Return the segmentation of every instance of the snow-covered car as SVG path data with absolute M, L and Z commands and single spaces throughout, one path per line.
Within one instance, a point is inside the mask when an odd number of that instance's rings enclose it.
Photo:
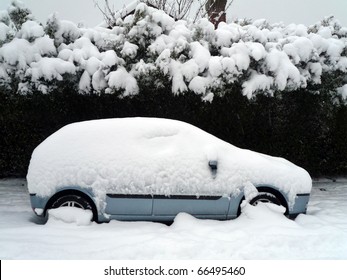
M 33 152 L 28 171 L 27 178 L 32 207 L 37 215 L 45 216 L 49 209 L 65 206 L 71 206 L 91 210 L 95 221 L 103 222 L 111 219 L 130 220 L 171 221 L 180 212 L 185 212 L 199 218 L 218 219 L 230 219 L 239 216 L 243 199 L 255 205 L 260 201 L 282 205 L 287 216 L 294 217 L 301 213 L 305 213 L 313 181 L 305 170 L 282 158 L 274 157 L 235 147 L 198 128 L 186 123 L 174 120 L 153 118 L 120 118 L 88 121 L 67 125 L 44 140 Z

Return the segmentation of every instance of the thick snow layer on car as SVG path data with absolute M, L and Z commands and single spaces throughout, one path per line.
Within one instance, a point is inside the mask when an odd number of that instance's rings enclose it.
M 49 137 L 34 150 L 31 160 L 27 177 L 29 191 L 40 196 L 52 195 L 57 188 L 75 186 L 92 189 L 96 197 L 103 200 L 107 193 L 131 194 L 200 195 L 218 194 L 223 195 L 238 194 L 241 188 L 249 183 L 256 185 L 262 184 L 274 186 L 288 194 L 289 199 L 293 201 L 297 193 L 308 193 L 311 189 L 311 179 L 307 172 L 284 159 L 269 156 L 247 150 L 240 149 L 217 138 L 189 124 L 174 120 L 150 118 L 126 118 L 122 119 L 109 119 L 89 121 L 67 125 Z M 218 163 L 217 173 L 215 177 L 208 164 L 212 160 Z

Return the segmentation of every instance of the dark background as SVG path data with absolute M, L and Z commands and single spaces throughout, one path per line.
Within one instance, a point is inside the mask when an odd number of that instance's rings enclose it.
M 46 95 L 38 92 L 27 95 L 20 95 L 13 90 L 0 89 L 0 177 L 25 177 L 33 149 L 48 136 L 66 124 L 78 121 L 103 118 L 144 116 L 142 117 L 160 117 L 180 120 L 193 124 L 222 139 L 237 146 L 272 155 L 283 157 L 308 170 L 311 176 L 334 176 L 347 174 L 347 106 L 342 102 L 338 102 L 329 92 L 322 87 L 278 93 L 271 97 L 261 94 L 250 100 L 243 96 L 241 87 L 235 83 L 220 97 L 215 96 L 212 103 L 203 101 L 201 97 L 189 92 L 184 95 L 173 95 L 169 83 L 161 89 L 154 90 L 144 85 L 140 87 L 140 93 L 134 97 L 120 98 L 118 93 L 80 95 L 75 84 L 67 79 L 59 84 L 56 91 Z M 326 88 L 327 82 L 323 78 L 322 85 Z

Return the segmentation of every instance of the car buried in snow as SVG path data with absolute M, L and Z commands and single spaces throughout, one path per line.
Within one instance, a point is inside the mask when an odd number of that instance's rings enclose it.
M 49 209 L 69 206 L 91 210 L 93 214 L 93 221 L 104 222 L 112 219 L 134 221 L 172 221 L 179 212 L 186 212 L 198 218 L 219 220 L 236 218 L 240 214 L 241 204 L 246 199 L 250 204 L 255 205 L 260 202 L 282 205 L 286 216 L 293 218 L 306 211 L 312 185 L 311 177 L 305 170 L 282 158 L 274 157 L 233 146 L 194 126 L 180 121 L 155 118 L 121 118 L 88 121 L 67 125 L 44 140 L 33 152 L 28 171 L 27 179 L 32 208 L 38 216 L 47 216 Z

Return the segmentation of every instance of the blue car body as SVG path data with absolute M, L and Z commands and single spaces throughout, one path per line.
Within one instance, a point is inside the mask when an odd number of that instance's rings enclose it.
M 136 195 L 106 194 L 106 207 L 103 209 L 97 209 L 97 220 L 100 222 L 106 222 L 113 219 L 125 221 L 156 221 L 161 222 L 172 221 L 178 213 L 183 212 L 193 215 L 197 218 L 208 219 L 226 220 L 236 218 L 240 213 L 240 205 L 245 195 L 241 192 L 236 196 L 231 195 L 227 197 L 219 196 L 203 196 L 199 197 L 193 196 L 176 196 L 154 195 Z M 290 218 L 294 218 L 299 214 L 306 213 L 307 205 L 311 194 L 307 193 L 305 194 L 297 194 L 293 207 L 288 207 L 288 203 L 285 205 L 286 209 L 286 215 Z M 33 210 L 38 216 L 45 217 L 47 213 L 49 202 L 53 197 L 41 197 L 35 194 L 30 194 L 30 199 Z M 62 192 L 73 192 L 82 194 L 88 197 L 97 205 L 92 191 L 77 187 L 67 187 L 59 190 L 56 195 Z M 280 193 L 286 202 L 288 199 L 284 193 Z M 277 190 L 273 186 L 264 188 Z M 261 189 L 265 186 L 259 186 Z

